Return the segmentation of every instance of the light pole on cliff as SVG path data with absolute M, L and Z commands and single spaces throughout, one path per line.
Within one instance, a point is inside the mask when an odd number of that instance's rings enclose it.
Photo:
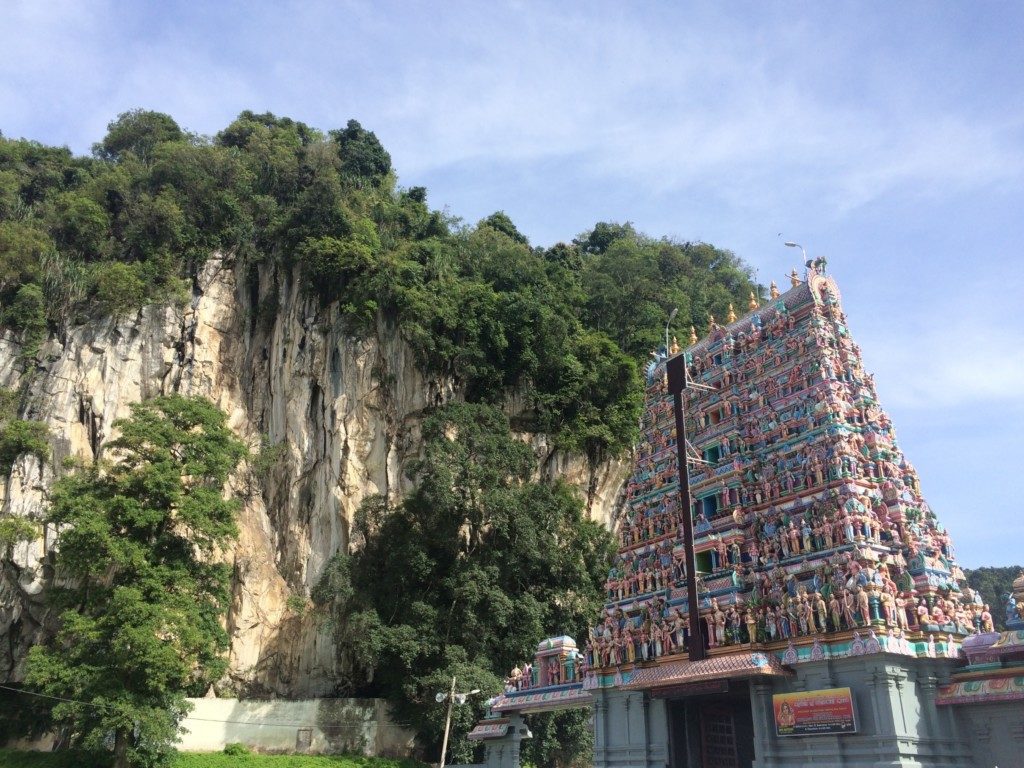
M 672 320 L 675 318 L 678 312 L 678 308 L 673 308 L 666 323 L 665 330 L 665 356 L 668 357 L 670 353 L 669 336 L 669 331 Z
M 679 354 L 666 360 L 666 373 L 669 392 L 673 395 L 676 426 L 677 455 L 679 478 L 679 497 L 683 526 L 684 552 L 687 582 L 688 617 L 690 628 L 688 648 L 690 662 L 700 660 L 706 657 L 701 627 L 696 578 L 697 574 L 695 560 L 694 541 L 688 466 L 686 451 L 687 444 L 683 400 L 683 391 L 688 387 L 685 354 Z
M 439 703 L 443 703 L 447 698 L 448 703 L 440 757 L 439 768 L 444 768 L 445 766 L 447 745 L 449 737 L 452 713 L 454 703 L 464 704 L 469 696 L 481 692 L 478 688 L 464 693 L 455 693 L 456 681 L 456 676 L 453 677 L 449 693 L 439 692 L 435 695 L 435 700 Z

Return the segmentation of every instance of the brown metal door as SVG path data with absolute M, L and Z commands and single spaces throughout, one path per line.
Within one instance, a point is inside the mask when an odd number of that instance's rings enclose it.
M 700 709 L 702 761 L 703 768 L 739 768 L 734 720 L 731 710 L 722 707 L 706 706 Z

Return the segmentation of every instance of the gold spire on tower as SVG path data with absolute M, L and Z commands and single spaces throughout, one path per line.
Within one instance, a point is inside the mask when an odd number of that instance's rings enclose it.
M 778 298 L 780 294 L 776 283 L 773 280 L 770 284 L 770 295 L 773 300 Z
M 789 276 L 791 281 L 791 286 L 795 287 L 800 284 L 800 280 L 796 269 L 794 268 Z
M 735 322 L 737 318 L 734 308 L 731 302 L 728 307 L 728 311 L 727 322 L 731 324 Z
M 690 332 L 690 345 L 693 345 L 697 343 L 698 339 L 695 329 L 694 325 L 691 325 Z
M 672 344 L 670 350 L 672 356 L 676 355 L 680 352 L 680 348 L 676 336 L 673 336 L 672 340 Z
M 756 297 L 754 292 L 750 290 L 748 305 L 748 309 L 752 311 L 758 309 L 759 305 Z

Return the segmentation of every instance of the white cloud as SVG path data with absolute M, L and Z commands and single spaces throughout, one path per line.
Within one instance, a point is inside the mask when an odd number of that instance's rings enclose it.
M 936 98 L 936 88 L 905 73 L 876 72 L 867 52 L 824 25 L 763 14 L 740 18 L 714 6 L 625 8 L 610 4 L 563 7 L 529 3 L 381 7 L 360 2 L 255 6 L 243 15 L 164 10 L 149 25 L 109 4 L 40 3 L 25 0 L 7 8 L 0 41 L 0 127 L 30 126 L 50 112 L 66 140 L 81 150 L 100 138 L 104 124 L 122 110 L 139 105 L 166 110 L 191 129 L 215 132 L 241 108 L 272 109 L 331 128 L 355 116 L 381 134 L 406 178 L 472 163 L 534 165 L 572 158 L 575 172 L 592 183 L 637 184 L 656 194 L 700 190 L 744 210 L 766 210 L 781 204 L 809 204 L 818 216 L 843 214 L 897 188 L 916 195 L 974 188 L 1024 176 L 1024 108 L 1017 100 L 993 118 Z
M 906 410 L 938 410 L 979 405 L 1001 405 L 1009 411 L 1022 412 L 1024 408 L 1021 392 L 1024 374 L 1024 319 L 1013 309 L 1024 283 L 1018 275 L 1008 274 L 1004 282 L 997 284 L 988 280 L 971 283 L 935 302 L 918 302 L 895 307 L 891 316 L 876 315 L 871 318 L 855 317 L 856 326 L 867 324 L 855 334 L 863 346 L 866 367 L 875 372 L 880 399 L 884 406 Z

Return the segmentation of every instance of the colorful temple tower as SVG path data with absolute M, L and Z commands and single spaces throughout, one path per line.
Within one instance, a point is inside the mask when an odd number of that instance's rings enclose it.
M 992 628 L 988 609 L 963 590 L 950 539 L 923 498 L 916 471 L 904 457 L 847 326 L 837 285 L 818 263 L 781 295 L 773 284 L 769 301 L 762 306 L 752 297 L 748 313 L 721 326 L 711 318 L 709 334 L 683 351 L 691 388 L 684 394 L 691 509 L 681 511 L 674 410 L 666 379 L 664 356 L 650 366 L 642 437 L 618 528 L 620 548 L 608 575 L 606 610 L 587 641 L 585 686 L 595 698 L 596 765 L 787 765 L 817 763 L 840 765 L 965 765 L 970 758 L 949 711 L 935 708 L 935 687 L 948 679 L 963 636 Z M 708 657 L 691 663 L 686 652 L 689 627 L 682 515 L 692 516 L 700 629 Z
M 782 295 L 773 286 L 771 302 L 722 327 L 712 320 L 710 335 L 685 350 L 689 380 L 697 385 L 687 393 L 686 412 L 696 571 L 705 644 L 711 651 L 734 646 L 760 646 L 848 632 L 897 638 L 931 634 L 940 642 L 990 628 L 991 614 L 961 592 L 962 570 L 956 565 L 951 541 L 922 496 L 917 474 L 899 449 L 891 422 L 879 405 L 872 377 L 863 370 L 860 351 L 849 334 L 835 281 L 813 269 Z M 604 669 L 685 654 L 688 610 L 673 406 L 661 363 L 650 366 L 642 439 L 619 525 L 620 548 L 608 576 L 606 614 L 588 644 L 588 663 Z
M 949 537 L 924 499 L 915 469 L 905 458 L 847 326 L 838 286 L 818 261 L 783 294 L 772 283 L 770 299 L 761 307 L 752 295 L 748 313 L 738 319 L 732 309 L 724 326 L 710 318 L 710 333 L 681 352 L 676 345 L 649 365 L 641 441 L 617 525 L 619 548 L 608 573 L 605 610 L 590 631 L 572 691 L 522 691 L 511 685 L 495 704 L 504 714 L 525 710 L 516 703 L 565 697 L 577 707 L 589 699 L 593 707 L 596 768 L 649 768 L 711 766 L 965 766 L 979 764 L 966 718 L 949 695 L 966 635 L 994 637 L 990 610 L 966 587 Z M 666 359 L 682 353 L 691 386 L 684 396 L 691 509 L 681 510 L 674 407 L 666 376 Z M 694 578 L 705 658 L 689 660 L 688 579 Z M 684 542 L 684 514 L 692 517 L 695 570 L 688 574 Z

